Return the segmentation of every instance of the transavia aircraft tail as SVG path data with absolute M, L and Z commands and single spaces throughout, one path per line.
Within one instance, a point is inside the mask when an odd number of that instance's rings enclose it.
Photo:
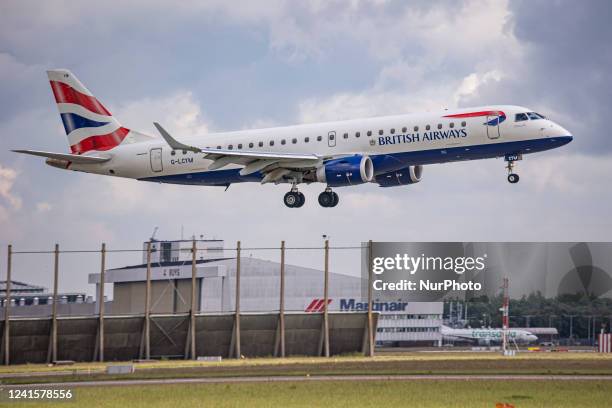
M 478 159 L 505 158 L 508 182 L 514 184 L 520 180 L 514 169 L 515 163 L 528 154 L 557 148 L 572 141 L 573 136 L 563 127 L 528 108 L 511 105 L 495 105 L 449 110 L 260 129 L 198 135 L 178 140 L 158 122 L 155 126 L 161 137 L 152 137 L 124 127 L 97 98 L 67 69 L 48 70 L 48 76 L 68 142 L 69 152 L 58 153 L 20 149 L 15 152 L 45 157 L 49 165 L 63 169 L 162 183 L 227 187 L 231 184 L 245 182 L 287 184 L 291 187 L 284 197 L 284 205 L 297 209 L 305 204 L 305 195 L 299 191 L 299 184 L 322 183 L 325 189 L 318 197 L 319 204 L 327 209 L 340 203 L 335 188 L 371 183 L 385 188 L 411 185 L 422 181 L 424 165 Z

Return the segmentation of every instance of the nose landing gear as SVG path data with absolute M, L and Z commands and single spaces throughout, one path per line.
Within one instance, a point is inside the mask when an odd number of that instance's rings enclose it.
M 332 191 L 331 188 L 327 187 L 324 192 L 320 193 L 318 200 L 319 204 L 323 207 L 335 207 L 339 202 L 339 198 L 338 194 Z
M 514 154 L 510 155 L 506 155 L 505 159 L 507 163 L 506 170 L 507 168 L 508 174 L 507 179 L 509 183 L 513 184 L 518 183 L 520 178 L 518 174 L 514 173 L 514 167 L 515 161 L 520 160 L 521 160 L 522 156 L 517 154 Z

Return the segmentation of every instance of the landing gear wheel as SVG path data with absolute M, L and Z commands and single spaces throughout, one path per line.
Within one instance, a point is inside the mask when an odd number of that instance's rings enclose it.
M 292 208 L 301 206 L 299 203 L 301 202 L 300 199 L 299 194 L 296 192 L 291 191 L 287 193 L 286 193 L 284 197 L 284 204 L 288 207 Z M 302 201 L 302 205 L 303 205 L 303 199 Z
M 339 202 L 339 197 L 337 193 L 333 192 L 332 191 L 333 198 L 333 202 L 331 206 L 331 207 L 335 207 Z
M 512 173 L 510 173 L 507 178 L 509 183 L 513 184 L 518 183 L 520 178 L 518 174 Z
M 507 181 L 512 184 L 518 183 L 520 178 L 518 174 L 514 173 L 514 167 L 515 163 L 514 160 L 507 160 L 507 163 L 506 168 L 508 172 Z
M 320 193 L 318 197 L 318 201 L 321 206 L 324 207 L 333 207 L 335 202 L 334 197 L 335 192 L 334 194 L 332 191 L 325 191 L 321 193 Z
M 298 197 L 298 201 L 294 207 L 297 208 L 299 208 L 303 206 L 305 202 L 305 197 L 303 193 L 299 192 L 296 193 Z

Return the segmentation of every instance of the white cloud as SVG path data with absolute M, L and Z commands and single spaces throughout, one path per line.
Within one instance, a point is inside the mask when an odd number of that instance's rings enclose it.
M 487 84 L 488 82 L 493 81 L 499 82 L 504 77 L 503 73 L 497 70 L 492 70 L 480 75 L 477 73 L 473 73 L 465 77 L 456 91 L 453 98 L 455 105 L 459 105 L 462 98 L 469 97 L 473 97 L 477 94 L 480 87 Z
M 179 137 L 204 135 L 208 133 L 209 125 L 200 106 L 190 91 L 180 91 L 171 95 L 157 98 L 146 98 L 127 102 L 118 107 L 116 115 L 124 126 L 135 130 L 144 131 L 151 135 L 158 136 L 157 132 L 152 125 L 153 121 L 161 123 L 172 135 Z
M 9 167 L 5 167 L 0 164 L 0 197 L 8 204 L 10 209 L 15 210 L 21 209 L 22 205 L 22 200 L 17 194 L 12 191 L 14 185 L 17 178 L 17 171 Z
M 379 60 L 382 64 L 378 74 L 371 86 L 356 90 L 336 92 L 329 95 L 308 98 L 299 103 L 298 116 L 301 121 L 308 122 L 441 109 L 460 106 L 465 100 L 477 96 L 480 88 L 494 82 L 498 82 L 512 72 L 511 67 L 519 63 L 524 51 L 511 32 L 507 29 L 509 16 L 507 1 L 479 1 L 473 0 L 451 7 L 440 5 L 406 8 L 395 14 L 377 12 L 365 7 L 358 8 L 362 18 L 341 18 L 333 27 L 333 31 L 357 38 L 367 46 L 372 58 Z M 331 30 L 321 26 L 323 32 Z

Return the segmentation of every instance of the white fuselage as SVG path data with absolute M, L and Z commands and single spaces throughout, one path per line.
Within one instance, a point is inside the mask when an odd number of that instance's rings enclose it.
M 515 113 L 528 112 L 526 108 L 504 105 L 411 114 L 261 129 L 208 134 L 199 137 L 185 138 L 181 142 L 197 147 L 252 152 L 312 153 L 327 159 L 358 154 L 372 157 L 375 174 L 393 171 L 413 165 L 499 157 L 508 154 L 523 154 L 555 148 L 569 142 L 572 137 L 568 131 L 548 119 L 531 120 L 515 122 Z M 173 151 L 162 138 L 136 143 L 124 143 L 103 154 L 112 159 L 102 164 L 72 164 L 68 167 L 73 170 L 144 180 L 184 184 L 221 185 L 244 181 L 260 181 L 261 176 L 257 174 L 241 178 L 237 173 L 244 163 L 231 163 L 221 169 L 209 171 L 209 166 L 213 161 L 202 154 L 186 151 Z M 485 125 L 489 117 L 447 117 L 476 111 L 503 111 L 506 119 L 495 125 Z

